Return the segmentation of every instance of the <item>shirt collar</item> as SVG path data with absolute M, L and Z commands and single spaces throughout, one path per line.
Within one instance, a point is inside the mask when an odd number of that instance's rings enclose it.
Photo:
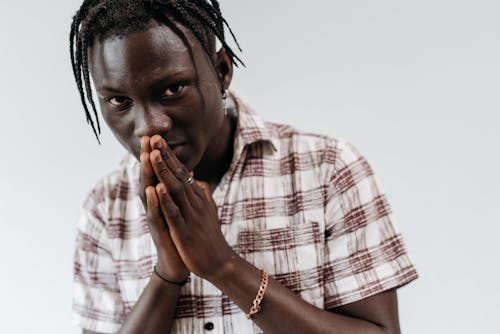
M 276 152 L 279 146 L 277 140 L 277 136 L 271 128 L 244 102 L 231 90 L 230 95 L 233 98 L 236 105 L 238 115 L 234 146 L 235 152 L 239 152 L 246 147 L 259 142 L 263 142 L 270 143 L 274 151 Z

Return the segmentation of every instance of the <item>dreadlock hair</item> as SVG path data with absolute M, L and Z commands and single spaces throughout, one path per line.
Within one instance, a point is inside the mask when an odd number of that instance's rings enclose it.
M 164 24 L 172 27 L 172 21 L 176 21 L 190 30 L 203 47 L 215 69 L 216 65 L 213 55 L 215 50 L 215 37 L 219 40 L 234 65 L 244 64 L 228 45 L 225 40 L 224 27 L 227 27 L 240 52 L 242 51 L 234 34 L 221 13 L 219 4 L 217 0 L 85 0 L 73 18 L 70 33 L 70 51 L 72 68 L 86 117 L 87 122 L 91 127 L 99 143 L 101 130 L 97 111 L 92 95 L 89 71 L 88 49 L 98 40 L 101 42 L 110 37 L 122 37 L 132 33 L 146 30 L 156 24 Z M 90 109 L 94 112 L 92 117 Z

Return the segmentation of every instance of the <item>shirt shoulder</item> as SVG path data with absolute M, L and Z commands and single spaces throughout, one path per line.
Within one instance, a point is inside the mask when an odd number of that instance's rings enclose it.
M 293 154 L 298 155 L 306 155 L 310 158 L 313 157 L 316 163 L 321 165 L 326 168 L 337 169 L 349 164 L 352 161 L 361 158 L 365 159 L 352 143 L 343 137 L 327 135 L 300 130 L 293 126 L 286 124 L 268 122 L 264 122 L 266 126 L 275 139 L 274 144 L 279 146 L 278 150 L 282 156 Z

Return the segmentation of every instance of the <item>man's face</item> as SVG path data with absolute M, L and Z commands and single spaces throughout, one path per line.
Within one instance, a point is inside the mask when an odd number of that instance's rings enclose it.
M 185 34 L 188 45 L 169 27 L 162 25 L 155 25 L 146 31 L 134 33 L 122 38 L 110 38 L 94 44 L 90 51 L 90 70 L 96 89 L 103 117 L 120 143 L 138 159 L 140 154 L 140 137 L 160 134 L 165 139 L 179 159 L 189 170 L 193 170 L 200 161 L 210 151 L 210 145 L 218 143 L 217 136 L 222 125 L 224 116 L 222 106 L 220 80 L 206 53 L 200 44 L 187 29 L 178 26 Z

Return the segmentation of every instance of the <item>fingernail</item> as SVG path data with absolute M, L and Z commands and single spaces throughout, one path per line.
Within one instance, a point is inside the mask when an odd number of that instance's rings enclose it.
M 166 192 L 166 189 L 163 183 L 159 183 L 157 186 L 157 191 L 158 191 L 163 194 L 167 193 Z
M 146 195 L 146 201 L 147 205 L 155 208 L 158 207 L 158 203 L 154 196 L 153 198 L 153 193 L 151 193 L 155 190 L 149 187 L 145 189 Z
M 141 150 L 144 150 L 146 143 L 150 140 L 145 136 L 143 136 L 142 138 L 141 136 L 140 143 Z
M 158 149 L 164 148 L 163 147 L 163 140 L 158 140 L 160 141 L 156 141 L 154 144 L 154 147 Z
M 161 155 L 159 151 L 154 151 L 157 153 L 155 153 L 153 158 L 155 162 L 160 162 L 161 160 Z

